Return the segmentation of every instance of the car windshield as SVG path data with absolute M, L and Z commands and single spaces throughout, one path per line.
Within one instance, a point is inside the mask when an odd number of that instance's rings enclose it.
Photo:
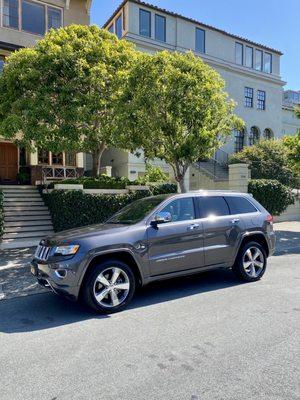
M 150 197 L 141 199 L 134 202 L 130 204 L 118 212 L 109 219 L 106 223 L 121 224 L 127 224 L 132 225 L 137 223 L 144 219 L 147 215 L 163 201 L 170 196 L 168 195 L 160 195 L 158 196 Z

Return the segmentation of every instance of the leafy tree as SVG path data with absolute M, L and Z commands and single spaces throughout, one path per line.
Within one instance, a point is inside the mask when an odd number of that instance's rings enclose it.
M 0 80 L 0 134 L 31 149 L 33 142 L 36 147 L 51 150 L 55 152 L 67 150 L 84 151 L 93 154 L 93 174 L 99 174 L 101 155 L 108 146 L 129 147 L 130 137 L 121 136 L 115 123 L 116 101 L 126 83 L 129 68 L 137 53 L 129 42 L 118 40 L 116 36 L 95 26 L 72 25 L 58 30 L 52 30 L 33 48 L 20 50 L 9 57 Z
M 289 152 L 286 146 L 284 146 L 282 140 L 262 140 L 255 145 L 244 148 L 242 151 L 231 156 L 229 161 L 231 164 L 243 162 L 249 164 L 251 171 L 251 177 L 254 179 L 264 179 L 277 180 L 285 185 L 292 186 L 296 183 L 297 176 L 293 168 L 292 168 L 289 156 Z
M 241 129 L 243 122 L 233 114 L 234 106 L 233 101 L 229 101 L 224 89 L 225 84 L 218 73 L 190 52 L 186 54 L 174 53 L 164 51 L 151 56 L 146 54 L 142 55 L 131 71 L 129 81 L 121 100 L 121 108 L 123 108 L 123 121 L 122 125 L 125 132 L 131 133 L 135 146 L 143 149 L 146 157 L 150 159 L 157 157 L 166 161 L 172 168 L 176 180 L 179 184 L 181 191 L 185 192 L 184 181 L 185 173 L 190 165 L 201 158 L 209 157 L 231 132 L 233 128 Z

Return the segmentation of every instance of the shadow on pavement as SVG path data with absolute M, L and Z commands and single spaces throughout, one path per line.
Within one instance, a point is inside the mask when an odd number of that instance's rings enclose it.
M 74 303 L 60 297 L 50 292 L 41 294 L 5 300 L 0 302 L 0 333 L 15 333 L 37 331 L 54 327 L 71 324 L 90 319 L 100 319 L 111 318 L 108 316 L 95 314 L 90 312 L 78 303 Z M 181 298 L 203 293 L 232 287 L 241 283 L 237 281 L 231 271 L 227 270 L 218 270 L 187 277 L 175 279 L 152 284 L 139 290 L 132 302 L 129 308 L 134 309 L 148 306 Z

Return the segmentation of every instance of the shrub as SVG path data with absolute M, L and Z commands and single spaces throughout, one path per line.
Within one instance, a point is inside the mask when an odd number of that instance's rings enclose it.
M 261 179 L 257 180 L 251 180 L 248 187 L 249 193 L 251 193 L 257 201 L 263 205 L 272 215 L 277 216 L 281 214 L 286 210 L 288 206 L 294 204 L 294 196 L 290 188 L 286 187 L 277 180 L 272 180 Z
M 86 194 L 81 191 L 69 191 L 55 190 L 48 194 L 43 195 L 46 204 L 50 211 L 54 228 L 56 232 L 77 227 L 104 222 L 115 213 L 128 204 L 140 198 L 155 194 L 170 193 L 174 193 L 177 189 L 177 185 L 164 185 L 153 187 L 148 191 L 138 191 L 123 195 L 94 195 Z
M 140 183 L 140 184 L 155 183 L 159 183 L 168 182 L 169 178 L 167 174 L 165 174 L 161 168 L 153 166 L 149 163 L 147 163 L 146 166 L 146 171 L 145 176 L 140 178 L 136 181 Z
M 4 232 L 4 220 L 3 203 L 3 193 L 0 189 L 0 238 L 1 238 Z
M 284 145 L 282 140 L 263 140 L 258 143 L 250 147 L 245 147 L 242 151 L 231 156 L 229 160 L 229 164 L 239 163 L 243 162 L 249 164 L 251 171 L 251 175 L 252 179 L 267 179 L 276 180 L 282 183 L 283 185 L 292 186 L 296 185 L 297 179 L 297 174 L 291 165 L 291 161 L 289 155 L 289 151 L 285 145 Z

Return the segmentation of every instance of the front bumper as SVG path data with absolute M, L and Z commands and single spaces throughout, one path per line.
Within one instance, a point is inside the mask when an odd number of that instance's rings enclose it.
M 76 275 L 72 270 L 63 268 L 57 269 L 51 268 L 51 266 L 47 264 L 40 264 L 37 260 L 33 260 L 30 265 L 32 275 L 35 276 L 39 284 L 45 287 L 49 287 L 55 293 L 63 296 L 75 301 L 78 299 L 80 287 L 76 284 L 77 280 Z M 60 275 L 61 271 L 67 271 L 63 273 L 66 275 Z

